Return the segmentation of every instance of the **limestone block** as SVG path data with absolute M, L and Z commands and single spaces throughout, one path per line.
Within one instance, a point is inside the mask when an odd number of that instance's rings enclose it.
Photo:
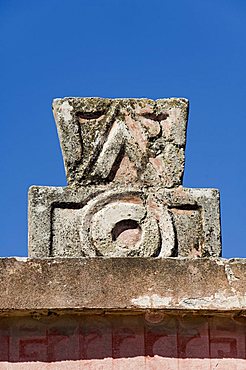
M 155 188 L 143 189 L 135 187 L 119 187 L 108 190 L 106 186 L 92 187 L 86 186 L 78 189 L 43 187 L 31 187 L 29 194 L 29 256 L 36 257 L 94 257 L 98 256 L 123 257 L 154 257 L 187 256 L 192 257 L 219 256 L 221 252 L 220 240 L 219 195 L 216 189 L 189 189 L 181 187 L 173 189 Z
M 68 183 L 68 187 L 31 187 L 29 194 L 29 257 L 36 257 L 175 257 L 179 256 L 187 257 L 221 256 L 220 233 L 219 194 L 216 189 L 187 189 L 182 187 L 185 154 L 186 132 L 188 113 L 188 100 L 181 98 L 161 99 L 155 101 L 148 99 L 65 98 L 54 100 L 53 108 L 62 150 Z

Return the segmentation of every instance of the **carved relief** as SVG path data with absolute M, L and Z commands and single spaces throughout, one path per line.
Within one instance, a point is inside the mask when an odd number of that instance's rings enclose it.
M 56 119 L 67 175 L 68 183 L 91 184 L 109 183 L 113 181 L 124 183 L 129 180 L 151 185 L 161 184 L 168 187 L 181 184 L 184 164 L 184 153 L 188 106 L 187 99 L 166 99 L 154 101 L 146 99 L 131 99 L 69 98 L 55 100 L 53 104 L 54 114 Z
M 143 193 L 135 191 L 129 191 L 125 193 L 121 193 L 109 191 L 99 195 L 89 201 L 85 206 L 80 209 L 70 209 L 55 207 L 53 211 L 52 234 L 52 251 L 51 255 L 77 255 L 76 250 L 78 251 L 78 256 L 85 256 L 89 257 L 100 256 L 115 256 L 119 257 L 136 256 L 148 257 L 161 256 L 163 257 L 172 255 L 173 250 L 175 246 L 173 223 L 168 210 L 160 204 L 158 207 L 159 214 L 157 215 L 146 201 Z M 62 232 L 59 232 L 62 224 Z
M 186 189 L 181 187 L 184 165 L 184 155 L 188 109 L 188 102 L 184 99 L 161 99 L 156 101 L 145 99 L 64 98 L 55 100 L 53 106 L 67 174 L 68 186 L 63 188 L 32 187 L 29 193 L 29 255 L 35 257 L 61 256 L 66 257 L 171 257 L 179 256 L 190 257 L 219 256 L 221 251 L 220 240 L 219 201 L 218 191 L 211 189 Z

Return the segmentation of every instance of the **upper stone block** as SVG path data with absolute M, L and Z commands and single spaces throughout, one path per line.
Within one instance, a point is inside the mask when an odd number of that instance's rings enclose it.
M 153 186 L 160 185 L 167 188 L 171 188 L 182 184 L 185 156 L 186 131 L 188 115 L 188 101 L 184 98 L 179 99 L 175 98 L 154 100 L 146 99 L 114 99 L 92 98 L 66 98 L 62 99 L 54 99 L 53 108 L 63 155 L 68 184 L 84 185 L 93 184 L 97 185 L 112 182 L 121 184 L 134 183 L 140 185 Z

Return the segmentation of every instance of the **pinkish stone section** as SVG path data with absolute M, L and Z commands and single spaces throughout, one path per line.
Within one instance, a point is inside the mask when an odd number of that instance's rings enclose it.
M 120 369 L 217 369 L 230 370 L 246 368 L 245 352 L 246 334 L 246 322 L 245 318 L 235 320 L 228 317 L 212 317 L 190 316 L 178 317 L 159 314 L 155 315 L 144 315 L 120 316 L 116 315 L 98 316 L 68 316 L 40 317 L 36 319 L 28 317 L 0 318 L 0 369 Z

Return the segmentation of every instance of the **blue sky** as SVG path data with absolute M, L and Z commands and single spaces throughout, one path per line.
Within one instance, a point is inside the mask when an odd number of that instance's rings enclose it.
M 0 256 L 27 256 L 27 192 L 30 185 L 44 185 L 65 186 L 66 182 L 60 148 L 51 108 L 52 99 L 56 97 L 74 96 L 127 97 L 148 97 L 154 99 L 168 97 L 187 97 L 190 103 L 184 187 L 213 187 L 221 189 L 223 257 L 246 257 L 245 214 L 246 205 L 245 196 L 246 178 L 245 173 L 246 103 L 246 2 L 242 0 L 75 0 L 48 0 L 38 1 L 0 0 L 0 79 L 1 83 L 0 100 L 1 209 Z

